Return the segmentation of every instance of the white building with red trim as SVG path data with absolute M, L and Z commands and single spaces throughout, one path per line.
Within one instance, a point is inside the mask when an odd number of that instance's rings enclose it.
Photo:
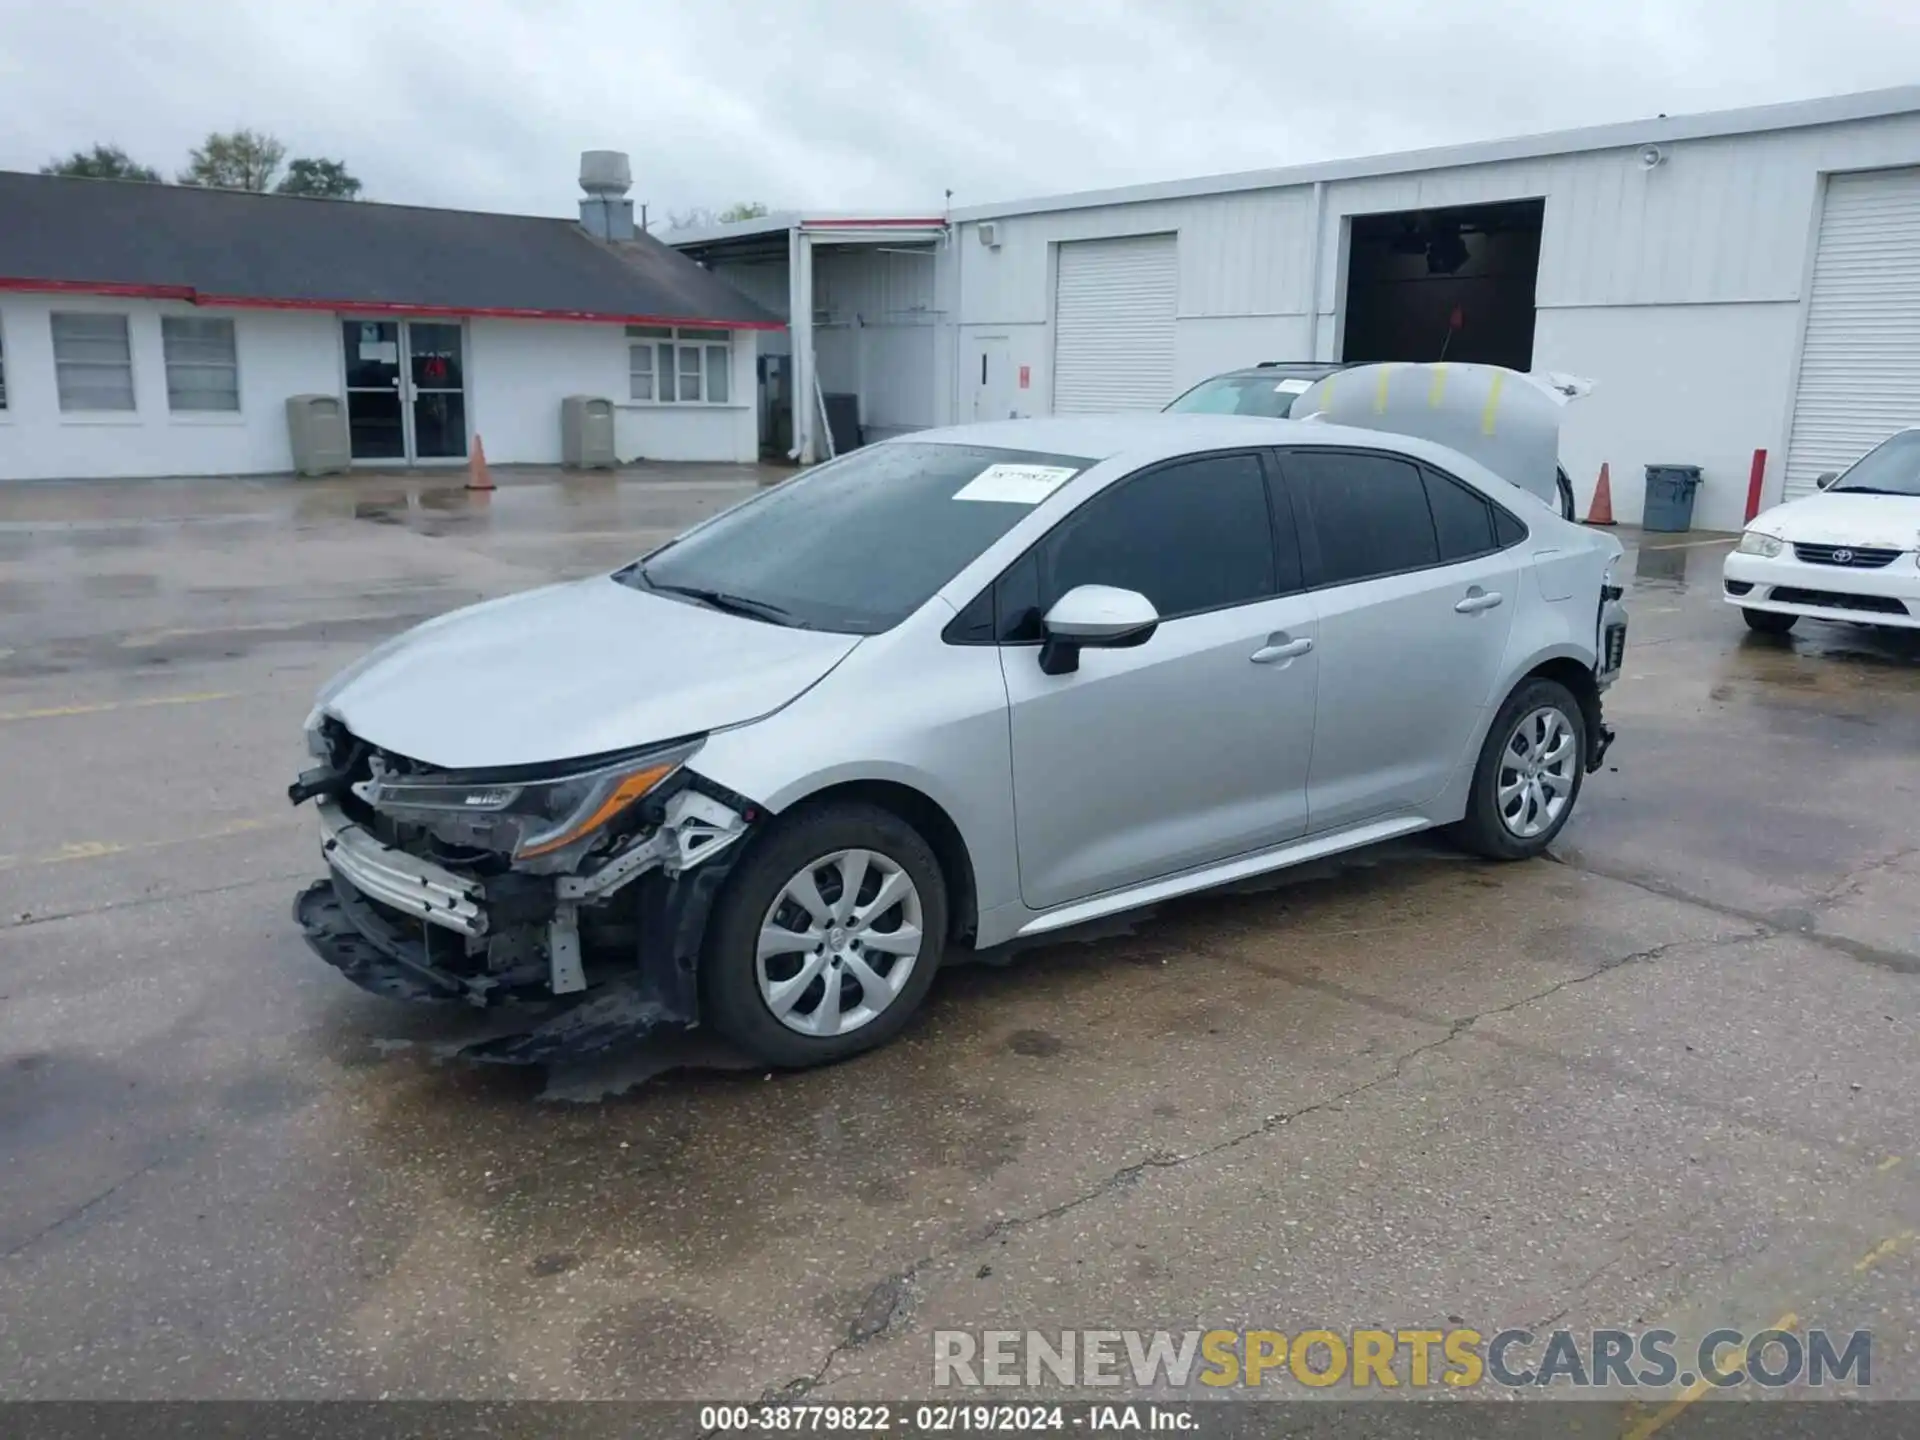
M 0 479 L 279 473 L 293 468 L 286 400 L 303 394 L 338 397 L 347 419 L 355 465 L 464 465 L 477 439 L 492 463 L 560 462 L 564 399 L 584 395 L 611 402 L 618 459 L 750 462 L 759 456 L 757 363 L 764 336 L 784 337 L 785 322 L 670 248 L 635 230 L 624 190 L 599 189 L 582 201 L 579 221 L 145 184 L 0 172 Z

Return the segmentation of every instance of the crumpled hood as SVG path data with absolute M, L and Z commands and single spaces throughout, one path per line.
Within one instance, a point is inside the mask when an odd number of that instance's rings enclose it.
M 1920 498 L 1826 491 L 1801 498 L 1768 510 L 1751 522 L 1754 529 L 1792 541 L 1836 545 L 1848 545 L 1910 551 L 1920 548 Z
M 318 707 L 376 746 L 443 768 L 464 769 L 540 764 L 624 749 L 753 720 L 780 708 L 822 678 L 857 645 L 861 637 L 789 628 L 637 591 L 604 576 L 548 587 L 451 612 L 391 639 L 334 678 L 320 693 Z

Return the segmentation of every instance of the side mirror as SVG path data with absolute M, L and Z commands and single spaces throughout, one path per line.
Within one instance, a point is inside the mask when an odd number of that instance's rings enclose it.
M 1050 676 L 1077 671 L 1082 647 L 1121 648 L 1142 644 L 1153 634 L 1161 619 L 1151 601 L 1140 593 L 1106 585 L 1079 585 L 1061 597 L 1043 618 L 1044 640 L 1040 655 L 1040 669 Z
M 1817 490 L 1825 490 L 1831 487 L 1839 477 L 1839 471 L 1828 471 L 1820 473 L 1816 478 L 1815 483 Z

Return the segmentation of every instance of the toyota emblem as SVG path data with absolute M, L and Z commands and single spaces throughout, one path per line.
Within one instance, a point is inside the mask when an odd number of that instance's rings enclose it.
M 1834 561 L 1841 565 L 1851 565 L 1856 557 L 1852 549 L 1844 547 L 1839 547 L 1832 552 Z

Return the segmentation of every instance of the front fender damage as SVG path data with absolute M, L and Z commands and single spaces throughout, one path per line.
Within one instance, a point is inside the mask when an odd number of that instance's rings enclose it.
M 672 875 L 657 870 L 641 878 L 639 963 L 635 970 L 612 981 L 527 1032 L 477 1042 L 459 1053 L 467 1058 L 497 1063 L 536 1064 L 576 1058 L 625 1046 L 663 1027 L 696 1025 L 698 1018 L 698 967 L 701 946 L 712 905 L 732 868 L 738 850 L 731 847 L 692 868 Z

